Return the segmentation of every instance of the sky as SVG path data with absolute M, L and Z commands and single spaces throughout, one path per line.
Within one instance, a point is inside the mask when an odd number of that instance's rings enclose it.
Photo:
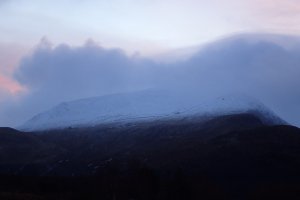
M 300 61 L 297 59 L 300 29 L 300 4 L 298 0 L 184 0 L 112 0 L 108 1 L 100 0 L 63 0 L 57 1 L 43 0 L 0 0 L 0 126 L 16 126 L 40 111 L 46 110 L 60 102 L 73 99 L 152 87 L 164 87 L 178 84 L 182 87 L 189 87 L 193 84 L 211 85 L 217 74 L 220 80 L 227 76 L 225 87 L 232 88 L 236 83 L 236 76 L 243 77 L 247 70 L 241 71 L 238 66 L 247 66 L 253 70 L 247 78 L 238 81 L 256 81 L 253 85 L 233 89 L 246 91 L 263 101 L 285 119 L 294 124 L 300 125 L 298 120 L 300 111 L 298 101 L 300 96 L 294 88 L 299 87 L 296 75 Z M 245 59 L 233 59 L 229 52 L 233 49 L 239 50 L 232 55 L 237 55 L 242 50 L 246 51 Z M 169 64 L 156 62 L 157 58 L 170 57 L 177 62 Z M 247 43 L 241 50 L 237 36 L 244 33 L 243 38 Z M 209 77 L 202 82 L 197 82 L 207 67 L 211 70 L 207 72 Z M 223 51 L 213 51 L 205 47 L 212 44 Z M 230 48 L 221 41 L 229 37 L 234 39 L 230 42 Z M 176 61 L 186 52 L 191 56 L 183 61 Z M 213 63 L 209 57 L 220 58 L 221 62 Z M 227 89 L 217 85 L 215 92 Z M 250 42 L 255 34 L 255 45 Z M 224 71 L 218 69 L 219 66 L 226 66 Z M 174 80 L 180 78 L 179 84 Z M 178 76 L 185 73 L 186 77 Z M 204 47 L 200 52 L 198 47 Z M 200 77 L 193 77 L 194 73 Z M 280 91 L 274 90 L 275 86 Z

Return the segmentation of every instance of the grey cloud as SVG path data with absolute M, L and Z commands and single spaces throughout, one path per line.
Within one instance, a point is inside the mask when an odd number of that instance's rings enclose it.
M 147 68 L 146 65 L 153 65 L 152 61 L 143 60 L 139 60 L 139 58 L 131 58 L 126 56 L 121 50 L 115 49 L 108 50 L 94 44 L 86 44 L 84 47 L 72 48 L 66 45 L 61 45 L 53 49 L 51 48 L 43 48 L 39 49 L 30 57 L 23 60 L 15 76 L 20 83 L 34 90 L 43 91 L 51 95 L 58 96 L 64 96 L 76 98 L 98 94 L 103 94 L 127 89 L 135 88 L 136 80 L 139 74 L 136 73 L 143 73 L 143 68 Z
M 136 56 L 128 57 L 119 49 L 105 49 L 93 43 L 88 43 L 83 46 L 74 48 L 67 45 L 61 45 L 54 48 L 43 46 L 39 48 L 30 56 L 24 59 L 21 63 L 15 77 L 20 83 L 27 86 L 30 92 L 22 101 L 21 105 L 12 111 L 25 120 L 38 112 L 49 108 L 60 102 L 81 98 L 119 92 L 123 92 L 151 88 L 181 90 L 202 96 L 213 95 L 220 95 L 229 93 L 242 93 L 259 99 L 290 123 L 300 125 L 299 117 L 300 109 L 300 80 L 298 76 L 300 72 L 300 48 L 287 49 L 280 45 L 273 42 L 259 39 L 250 42 L 248 37 L 238 37 L 228 40 L 223 40 L 212 44 L 200 50 L 188 60 L 171 63 L 159 63 Z
M 193 75 L 189 82 L 192 85 L 198 85 L 199 82 L 207 91 L 213 90 L 216 92 L 238 92 L 247 94 L 255 97 L 259 99 L 285 119 L 291 123 L 299 125 L 300 105 L 300 90 L 296 89 L 300 87 L 300 79 L 296 77 L 300 74 L 300 52 L 299 48 L 288 49 L 268 41 L 262 41 L 250 42 L 245 38 L 229 41 L 224 41 L 213 45 L 205 49 L 203 52 L 196 55 L 184 64 L 189 68 L 184 72 L 188 75 Z M 201 88 L 199 92 L 203 89 Z

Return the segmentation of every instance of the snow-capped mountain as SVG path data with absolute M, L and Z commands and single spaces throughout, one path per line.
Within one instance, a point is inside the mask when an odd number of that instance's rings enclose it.
M 256 100 L 245 96 L 230 95 L 226 96 L 205 98 L 197 95 L 189 96 L 177 93 L 173 93 L 169 91 L 161 91 L 147 90 L 145 91 L 110 95 L 90 98 L 67 102 L 62 103 L 51 109 L 42 113 L 38 114 L 21 126 L 19 130 L 32 131 L 54 129 L 58 129 L 70 127 L 85 127 L 111 123 L 117 123 L 138 122 L 165 119 L 171 119 L 185 117 L 204 116 L 230 114 L 234 113 L 253 112 L 261 113 L 261 119 L 268 123 L 281 123 L 282 121 L 278 118 L 262 104 Z

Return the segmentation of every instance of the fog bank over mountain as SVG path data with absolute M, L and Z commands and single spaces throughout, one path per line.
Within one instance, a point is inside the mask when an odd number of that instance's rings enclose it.
M 0 108 L 0 116 L 1 126 L 11 125 L 16 126 L 22 123 L 37 113 L 49 109 L 60 102 L 114 93 L 120 93 L 148 89 L 183 91 L 187 98 L 192 98 L 192 93 L 205 97 L 241 93 L 258 99 L 289 123 L 300 126 L 299 118 L 300 108 L 300 81 L 299 77 L 300 71 L 300 43 L 298 37 L 279 35 L 255 34 L 243 34 L 223 39 L 201 47 L 184 59 L 177 59 L 173 62 L 160 62 L 135 55 L 127 56 L 121 49 L 106 49 L 92 42 L 87 42 L 84 46 L 74 47 L 64 44 L 54 47 L 45 42 L 40 44 L 33 53 L 22 60 L 14 76 L 16 80 L 29 91 L 16 102 L 4 102 Z M 179 58 L 180 54 L 174 57 Z

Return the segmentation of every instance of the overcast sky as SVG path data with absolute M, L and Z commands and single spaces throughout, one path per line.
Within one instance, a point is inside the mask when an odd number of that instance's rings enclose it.
M 265 33 L 280 34 L 271 45 L 286 44 L 297 44 L 298 37 L 286 37 L 282 35 L 300 35 L 300 4 L 298 0 L 161 0 L 88 0 L 84 1 L 74 0 L 62 0 L 58 1 L 42 0 L 0 0 L 0 125 L 14 125 L 19 123 L 34 112 L 49 108 L 59 101 L 126 90 L 140 89 L 134 85 L 149 87 L 158 80 L 153 78 L 159 75 L 160 83 L 171 73 L 159 71 L 166 68 L 165 64 L 156 64 L 151 58 L 179 49 L 204 45 L 229 36 L 241 33 Z M 293 78 L 298 65 L 298 61 L 295 56 L 299 54 L 296 49 L 278 51 L 274 48 L 266 45 L 267 51 L 283 59 L 272 64 L 282 65 L 277 67 L 278 72 L 268 68 L 269 78 L 264 87 L 271 87 L 275 84 L 284 91 L 287 87 L 297 87 L 298 82 L 293 79 L 289 80 L 289 84 L 282 84 L 287 77 L 274 78 L 273 74 L 291 72 L 287 74 Z M 289 115 L 291 109 L 297 110 L 299 106 L 296 96 L 286 96 L 293 104 L 286 99 L 282 105 L 278 102 L 267 102 L 275 109 L 295 124 L 298 116 L 296 112 Z M 270 54 L 262 56 L 267 60 L 261 61 L 256 54 L 252 58 L 258 66 L 264 63 L 270 64 Z M 202 60 L 204 55 L 216 57 L 224 54 L 218 52 L 206 54 L 202 52 L 200 56 Z M 251 47 L 247 46 L 249 55 L 253 55 L 259 46 Z M 232 58 L 223 57 L 222 66 L 232 62 Z M 213 64 L 202 61 L 196 65 L 200 68 Z M 54 93 L 57 83 L 64 85 L 58 93 Z M 294 90 L 280 95 L 290 95 L 294 94 L 298 97 L 298 93 Z M 270 94 L 260 98 L 268 101 L 274 97 Z M 231 75 L 237 71 L 235 67 L 227 69 Z M 72 87 L 77 84 L 81 91 L 73 92 Z M 108 74 L 114 78 L 115 82 L 106 79 Z M 250 66 L 243 59 L 239 64 Z M 255 95 L 262 94 L 266 91 L 256 91 Z M 178 67 L 185 68 L 182 64 L 173 64 Z M 37 108 L 33 109 L 32 102 L 35 102 Z M 47 102 L 40 96 L 45 97 L 48 93 Z M 117 60 L 113 63 L 108 60 L 112 58 Z M 145 77 L 141 81 L 135 77 Z M 101 87 L 92 87 L 100 83 Z M 191 65 L 191 60 L 184 63 Z M 89 53 L 93 54 L 86 60 Z M 87 76 L 83 79 L 82 72 Z M 288 109 L 283 109 L 289 103 Z M 259 72 L 251 71 L 254 75 Z M 70 72 L 71 76 L 65 74 Z M 110 50 L 116 48 L 120 50 Z M 282 70 L 282 66 L 287 67 Z

